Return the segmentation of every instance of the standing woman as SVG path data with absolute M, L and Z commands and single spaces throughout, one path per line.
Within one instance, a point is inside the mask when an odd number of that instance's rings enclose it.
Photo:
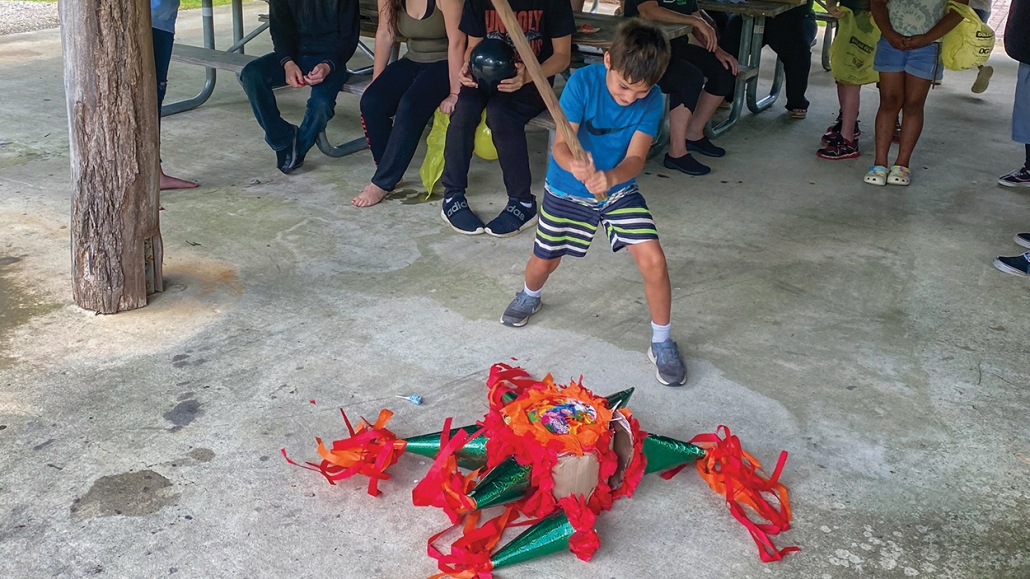
M 379 203 L 399 182 L 411 161 L 425 127 L 437 107 L 447 115 L 453 111 L 461 85 L 459 75 L 465 56 L 466 36 L 459 28 L 463 4 L 462 0 L 378 0 L 379 23 L 375 38 L 373 81 L 363 94 L 360 104 L 363 126 L 377 169 L 371 181 L 351 203 L 358 207 L 367 207 Z M 398 34 L 407 39 L 407 52 L 403 58 L 388 64 Z
M 151 0 L 153 42 L 158 96 L 158 113 L 160 119 L 160 109 L 166 93 L 169 67 L 174 40 L 175 22 L 181 0 Z M 197 188 L 197 183 L 173 177 L 166 175 L 161 166 L 160 171 L 160 190 L 175 189 Z

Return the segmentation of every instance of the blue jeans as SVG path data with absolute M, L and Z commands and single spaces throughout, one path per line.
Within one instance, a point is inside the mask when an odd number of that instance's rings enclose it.
M 158 103 L 159 109 L 163 101 L 166 93 L 168 78 L 168 73 L 174 40 L 174 34 L 157 28 L 152 28 L 153 45 L 154 51 L 156 71 L 158 96 Z
M 347 79 L 347 70 L 341 66 L 328 74 L 322 82 L 312 87 L 304 118 L 299 128 L 283 120 L 272 89 L 286 85 L 285 70 L 273 52 L 251 62 L 242 69 L 239 79 L 247 95 L 258 123 L 264 129 L 266 143 L 276 152 L 291 146 L 295 135 L 298 142 L 297 147 L 298 155 L 303 155 L 312 147 L 318 135 L 323 132 L 328 121 L 333 117 L 337 95 Z M 321 55 L 301 55 L 296 63 L 305 75 L 326 58 Z

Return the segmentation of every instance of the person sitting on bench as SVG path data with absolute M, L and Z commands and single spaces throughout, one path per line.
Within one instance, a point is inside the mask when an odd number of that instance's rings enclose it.
M 360 103 L 362 124 L 377 169 L 370 182 L 351 203 L 359 208 L 378 204 L 401 180 L 413 157 L 426 125 L 438 107 L 445 115 L 453 112 L 461 86 L 460 71 L 464 62 L 466 35 L 459 28 L 464 0 L 378 0 L 379 22 L 375 38 L 373 81 L 363 93 Z M 388 64 L 398 34 L 407 39 L 407 52 L 403 58 Z
M 305 155 L 334 114 L 337 95 L 347 79 L 346 63 L 354 53 L 359 35 L 359 0 L 269 0 L 269 22 L 274 51 L 251 62 L 242 69 L 240 79 L 258 122 L 264 130 L 266 143 L 276 152 L 278 169 L 286 175 L 303 165 Z M 296 88 L 312 86 L 304 118 L 299 128 L 282 119 L 272 89 L 287 85 Z

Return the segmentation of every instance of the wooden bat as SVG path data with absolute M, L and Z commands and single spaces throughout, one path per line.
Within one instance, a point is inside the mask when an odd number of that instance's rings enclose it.
M 507 0 L 490 0 L 514 44 L 516 49 L 555 123 L 557 129 L 562 135 L 574 158 L 578 161 L 587 162 L 588 158 L 581 146 L 575 133 L 560 106 L 558 99 L 549 83 L 522 29 Z M 607 197 L 606 192 L 594 195 L 600 201 L 604 201 Z

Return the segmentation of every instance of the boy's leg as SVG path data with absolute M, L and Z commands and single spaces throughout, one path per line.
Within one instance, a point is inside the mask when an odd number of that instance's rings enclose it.
M 525 130 L 526 123 L 547 109 L 534 84 L 528 84 L 514 93 L 497 93 L 487 104 L 487 124 L 491 131 L 509 201 L 500 214 L 486 225 L 486 232 L 499 238 L 514 235 L 533 225 L 537 218 L 537 208 L 535 199 L 531 191 L 532 179 Z
M 441 182 L 444 188 L 444 198 L 442 206 L 442 217 L 459 233 L 471 235 L 484 233 L 484 226 L 481 220 L 471 211 L 465 198 L 468 181 L 468 172 L 474 147 L 475 132 L 487 102 L 488 97 L 483 91 L 463 86 L 448 125 L 444 151 L 444 167 L 441 177 Z
M 643 277 L 645 297 L 648 303 L 652 321 L 656 324 L 661 326 L 668 325 L 671 320 L 671 285 L 665 256 L 658 240 L 655 239 L 636 244 L 630 245 L 627 248 L 637 265 Z
M 282 119 L 272 88 L 286 85 L 284 69 L 275 54 L 271 53 L 258 58 L 245 66 L 240 75 L 239 79 L 251 105 L 255 116 L 259 124 L 265 132 L 265 141 L 275 151 L 281 151 L 293 145 L 296 130 L 294 126 Z
M 933 81 L 916 77 L 907 73 L 904 76 L 904 99 L 902 113 L 904 120 L 901 131 L 898 156 L 895 164 L 907 168 L 910 164 L 910 158 L 920 135 L 923 125 L 925 101 Z
M 840 133 L 843 138 L 848 141 L 855 141 L 855 128 L 858 121 L 860 103 L 861 85 L 856 85 L 837 82 L 837 86 L 838 98 L 841 109 L 841 128 Z
M 1024 144 L 1025 152 L 1025 164 L 1018 169 L 998 178 L 998 184 L 1007 187 L 1030 187 L 1030 64 L 1020 63 L 1017 73 L 1017 79 L 1012 117 L 1012 140 Z
M 174 34 L 154 27 L 152 31 L 157 83 L 159 129 L 160 127 L 160 109 L 166 94 L 169 67 L 174 40 Z M 159 167 L 159 189 L 164 190 L 193 188 L 198 187 L 197 183 L 169 176 L 163 173 L 163 167 Z
M 297 145 L 297 161 L 294 167 L 299 167 L 305 155 L 315 143 L 316 139 L 325 129 L 328 122 L 334 115 L 337 96 L 349 76 L 345 66 L 339 66 L 325 77 L 322 82 L 311 87 L 311 91 L 307 104 L 304 118 L 298 130 Z M 307 74 L 325 58 L 318 56 L 302 56 L 300 65 L 303 73 Z
M 890 147 L 893 140 L 894 129 L 900 112 L 905 102 L 905 82 L 906 72 L 888 72 L 880 71 L 879 76 L 879 88 L 880 102 L 875 121 L 875 165 L 888 166 L 887 160 Z

